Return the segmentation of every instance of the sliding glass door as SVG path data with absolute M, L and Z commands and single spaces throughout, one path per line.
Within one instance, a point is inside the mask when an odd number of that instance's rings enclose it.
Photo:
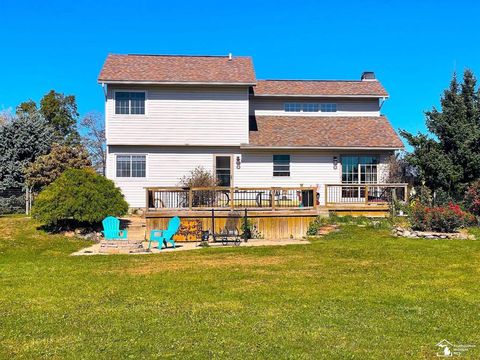
M 365 198 L 364 187 L 357 186 L 353 186 L 355 184 L 373 184 L 377 183 L 378 175 L 378 156 L 358 156 L 346 155 L 341 157 L 342 171 L 342 184 L 351 184 L 352 186 L 347 186 L 342 188 L 342 197 L 347 198 Z

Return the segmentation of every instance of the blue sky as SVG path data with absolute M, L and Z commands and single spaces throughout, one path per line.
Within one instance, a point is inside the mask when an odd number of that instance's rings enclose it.
M 480 5 L 475 1 L 329 1 L 125 1 L 0 1 L 0 47 L 0 110 L 13 108 L 22 101 L 30 99 L 37 101 L 51 89 L 76 96 L 80 112 L 103 111 L 103 93 L 96 79 L 107 53 L 202 54 L 222 55 L 231 52 L 235 55 L 251 55 L 253 59 L 258 79 L 358 79 L 363 70 L 373 70 L 392 96 L 381 109 L 396 127 L 416 132 L 425 130 L 423 112 L 439 102 L 439 96 L 448 84 L 454 69 L 461 73 L 466 66 L 480 75 L 480 29 L 478 25 Z

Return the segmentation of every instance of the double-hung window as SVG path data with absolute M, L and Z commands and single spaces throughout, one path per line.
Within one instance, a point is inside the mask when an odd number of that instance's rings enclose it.
M 141 115 L 145 114 L 145 92 L 138 92 L 116 91 L 115 94 L 115 114 L 124 114 Z
M 146 155 L 117 155 L 116 160 L 116 177 L 131 178 L 142 178 L 146 177 Z
M 273 155 L 273 176 L 290 176 L 290 155 Z

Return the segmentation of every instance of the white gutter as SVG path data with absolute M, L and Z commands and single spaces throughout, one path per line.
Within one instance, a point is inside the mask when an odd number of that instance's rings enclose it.
M 260 149 L 269 150 L 297 150 L 295 149 L 302 150 L 400 150 L 405 147 L 333 147 L 311 146 L 259 146 L 255 145 L 241 144 L 240 147 L 242 149 L 251 149 L 262 150 Z
M 384 97 L 380 98 L 380 104 L 379 109 L 380 111 L 382 107 L 384 103 L 385 103 L 388 98 L 389 97 Z
M 230 82 L 187 82 L 165 81 L 129 81 L 121 80 L 117 81 L 105 80 L 99 80 L 98 79 L 99 83 L 112 84 L 134 84 L 157 85 L 218 85 L 241 86 L 253 86 L 257 83 L 252 83 Z
M 107 86 L 106 84 L 102 82 L 101 85 L 104 93 L 105 99 L 106 101 L 107 99 Z
M 257 97 L 310 97 L 314 97 L 335 98 L 368 98 L 384 98 L 384 99 L 388 98 L 388 96 L 382 95 L 344 95 L 346 94 L 340 95 L 332 95 L 318 94 L 312 95 L 294 94 L 296 95 L 290 94 L 259 94 L 255 93 L 254 96 Z

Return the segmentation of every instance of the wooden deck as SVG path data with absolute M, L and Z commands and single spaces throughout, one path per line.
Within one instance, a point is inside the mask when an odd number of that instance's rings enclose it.
M 196 228 L 218 232 L 225 227 L 228 221 L 240 229 L 246 212 L 249 221 L 264 239 L 276 239 L 301 238 L 305 236 L 310 222 L 319 216 L 327 216 L 331 213 L 342 215 L 377 217 L 388 216 L 391 200 L 405 197 L 407 192 L 406 184 L 375 184 L 355 185 L 336 184 L 325 186 L 325 205 L 321 205 L 316 188 L 309 187 L 287 188 L 195 188 L 188 189 L 180 188 L 146 188 L 147 208 L 145 214 L 147 226 L 147 234 L 153 229 L 165 229 L 171 216 L 179 216 L 186 225 L 194 223 Z M 215 221 L 212 221 L 212 210 L 214 210 Z M 213 222 L 216 229 L 211 229 Z

